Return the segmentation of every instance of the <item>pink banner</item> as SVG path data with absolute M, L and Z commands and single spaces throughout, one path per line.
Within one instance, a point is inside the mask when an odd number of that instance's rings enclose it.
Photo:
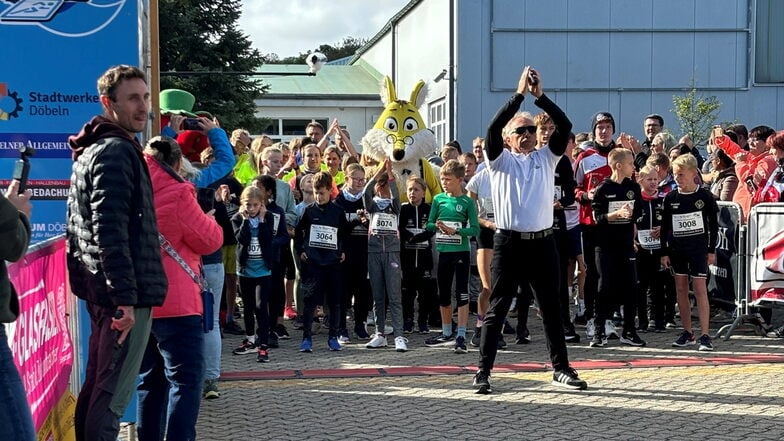
M 61 238 L 42 243 L 18 262 L 9 265 L 9 276 L 18 293 L 21 313 L 17 321 L 9 326 L 9 343 L 26 390 L 36 430 L 40 429 L 50 412 L 57 404 L 67 390 L 70 372 L 73 362 L 73 349 L 67 323 L 67 284 L 65 254 L 65 241 Z
M 763 302 L 784 302 L 784 204 L 778 203 L 766 203 L 753 206 L 749 219 L 749 250 L 752 254 L 750 264 L 750 291 L 752 304 L 757 304 Z

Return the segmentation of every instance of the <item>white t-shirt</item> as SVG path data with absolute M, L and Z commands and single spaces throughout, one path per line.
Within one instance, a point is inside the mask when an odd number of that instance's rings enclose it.
M 491 176 L 492 199 L 495 210 L 495 221 L 497 228 L 523 232 L 534 232 L 553 227 L 553 197 L 555 190 L 555 168 L 561 156 L 552 153 L 548 145 L 529 154 L 513 154 L 505 148 L 495 160 L 491 161 L 486 156 L 487 168 Z
M 492 199 L 490 176 L 488 169 L 484 168 L 483 170 L 472 177 L 466 187 L 466 190 L 477 195 L 478 215 L 479 218 L 487 220 L 494 221 L 494 207 Z

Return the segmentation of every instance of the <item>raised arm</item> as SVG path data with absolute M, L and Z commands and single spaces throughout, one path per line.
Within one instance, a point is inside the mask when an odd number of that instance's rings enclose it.
M 502 106 L 491 121 L 488 127 L 485 144 L 485 154 L 489 161 L 495 160 L 502 152 L 504 147 L 503 134 L 503 130 L 506 125 L 519 109 L 524 99 L 524 95 L 528 88 L 528 77 L 529 69 L 527 66 L 523 71 L 519 81 L 516 93 Z

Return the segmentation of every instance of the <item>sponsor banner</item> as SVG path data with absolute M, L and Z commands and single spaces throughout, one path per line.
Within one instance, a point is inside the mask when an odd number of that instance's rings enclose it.
M 750 296 L 752 305 L 762 302 L 784 302 L 784 204 L 778 203 L 773 204 L 766 203 L 752 207 L 749 219 L 749 249 L 751 256 L 749 276 L 750 280 Z
M 55 239 L 51 242 L 43 243 L 27 254 L 24 259 L 8 266 L 9 276 L 19 295 L 20 315 L 16 321 L 7 325 L 10 345 L 26 391 L 36 430 L 40 430 L 53 410 L 68 391 L 68 383 L 74 356 L 68 325 L 65 249 L 65 240 Z
M 738 253 L 740 217 L 741 210 L 739 205 L 731 202 L 718 202 L 719 211 L 718 216 L 718 224 L 719 228 L 718 239 L 716 246 L 716 264 L 709 267 L 711 275 L 708 281 L 708 292 L 712 304 L 720 303 L 724 304 L 729 308 L 734 308 L 736 298 L 738 275 Z
M 64 179 L 38 179 L 34 180 L 28 180 L 27 188 L 31 190 L 32 194 L 31 200 L 67 200 L 70 184 L 70 180 Z M 4 188 L 10 185 L 11 181 L 7 179 L 0 179 L 0 188 Z
M 38 441 L 48 441 L 52 440 L 65 441 L 75 441 L 74 415 L 76 406 L 76 398 L 67 390 L 56 406 L 46 419 L 40 429 L 38 429 L 37 438 Z
M 6 43 L 3 48 L 3 60 L 7 60 L 0 75 L 0 179 L 10 179 L 20 148 L 31 148 L 36 152 L 30 159 L 30 181 L 34 193 L 32 223 L 46 226 L 33 232 L 32 243 L 52 238 L 65 220 L 65 199 L 62 184 L 47 184 L 42 181 L 70 179 L 72 163 L 68 137 L 78 132 L 89 119 L 102 112 L 97 86 L 97 78 L 110 67 L 119 64 L 140 65 L 141 36 L 140 25 L 147 2 L 124 0 L 8 0 L 0 2 L 0 40 Z

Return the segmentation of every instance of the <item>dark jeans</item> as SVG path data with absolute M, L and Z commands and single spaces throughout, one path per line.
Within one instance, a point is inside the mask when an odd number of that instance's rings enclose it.
M 303 321 L 304 325 L 303 338 L 310 338 L 312 333 L 309 320 L 313 317 L 316 306 L 324 304 L 329 308 L 329 337 L 337 337 L 341 314 L 345 315 L 340 306 L 341 298 L 341 273 L 339 264 L 331 265 L 318 265 L 302 262 L 302 276 L 304 287 L 304 302 Z
M 135 383 L 150 334 L 151 308 L 134 308 L 135 324 L 121 347 L 116 344 L 119 332 L 111 329 L 111 320 L 117 308 L 105 307 L 87 302 L 86 306 L 91 322 L 91 333 L 88 346 L 88 356 L 85 380 L 77 401 L 74 419 L 76 439 L 79 441 L 86 440 L 116 441 L 119 430 L 119 419 L 125 411 L 134 391 Z
M 0 439 L 7 440 L 34 441 L 38 438 L 33 425 L 31 413 L 26 397 L 26 393 L 7 341 L 7 337 L 4 324 L 0 323 Z
M 599 276 L 596 258 L 595 249 L 597 245 L 596 240 L 596 225 L 582 225 L 582 232 L 583 254 L 586 266 L 586 278 L 584 286 L 584 292 L 585 314 L 586 319 L 592 319 L 595 315 L 595 300 L 597 295 L 599 283 Z
M 158 318 L 153 320 L 151 335 L 142 364 L 139 377 L 138 393 L 137 432 L 139 441 L 161 441 L 166 437 L 167 441 L 196 440 L 195 426 L 198 417 L 205 371 L 203 333 L 200 315 L 171 318 Z
M 470 265 L 470 253 L 467 251 L 449 252 L 439 253 L 439 257 L 437 271 L 437 276 L 439 295 L 439 306 L 444 307 L 451 306 L 452 290 L 452 283 L 454 278 L 455 284 L 455 297 L 458 307 L 469 304 L 468 282 Z
M 255 316 L 257 344 L 268 345 L 271 320 L 271 307 L 269 297 L 271 293 L 273 283 L 272 278 L 275 276 L 268 276 L 253 278 L 239 276 L 240 291 L 244 304 L 251 304 L 253 313 L 250 318 L 245 315 L 246 336 L 253 327 L 254 318 Z M 248 310 L 247 305 L 244 311 Z
M 630 332 L 635 330 L 635 321 L 637 298 L 636 258 L 632 250 L 622 250 L 597 247 L 595 257 L 600 276 L 598 294 L 595 300 L 595 308 L 596 312 L 595 321 L 596 329 L 603 331 L 606 319 L 610 318 L 619 305 L 623 305 L 623 332 Z
M 517 287 L 525 283 L 530 283 L 540 308 L 546 341 L 552 365 L 555 370 L 562 370 L 569 366 L 567 351 L 560 314 L 560 304 L 557 293 L 559 276 L 558 257 L 555 242 L 552 236 L 537 239 L 525 240 L 498 230 L 494 237 L 494 252 L 491 267 L 492 290 L 489 309 L 485 317 L 481 339 L 479 368 L 487 372 L 492 369 L 497 351 L 497 341 L 512 300 L 516 293 Z
M 429 270 L 425 271 L 417 269 L 405 269 L 404 267 L 402 284 L 403 292 L 403 313 L 405 321 L 409 322 L 413 322 L 414 314 L 414 304 L 416 299 L 418 306 L 418 311 L 417 324 L 426 326 L 432 314 L 440 323 L 440 314 L 437 309 L 438 302 L 436 281 L 431 276 Z

